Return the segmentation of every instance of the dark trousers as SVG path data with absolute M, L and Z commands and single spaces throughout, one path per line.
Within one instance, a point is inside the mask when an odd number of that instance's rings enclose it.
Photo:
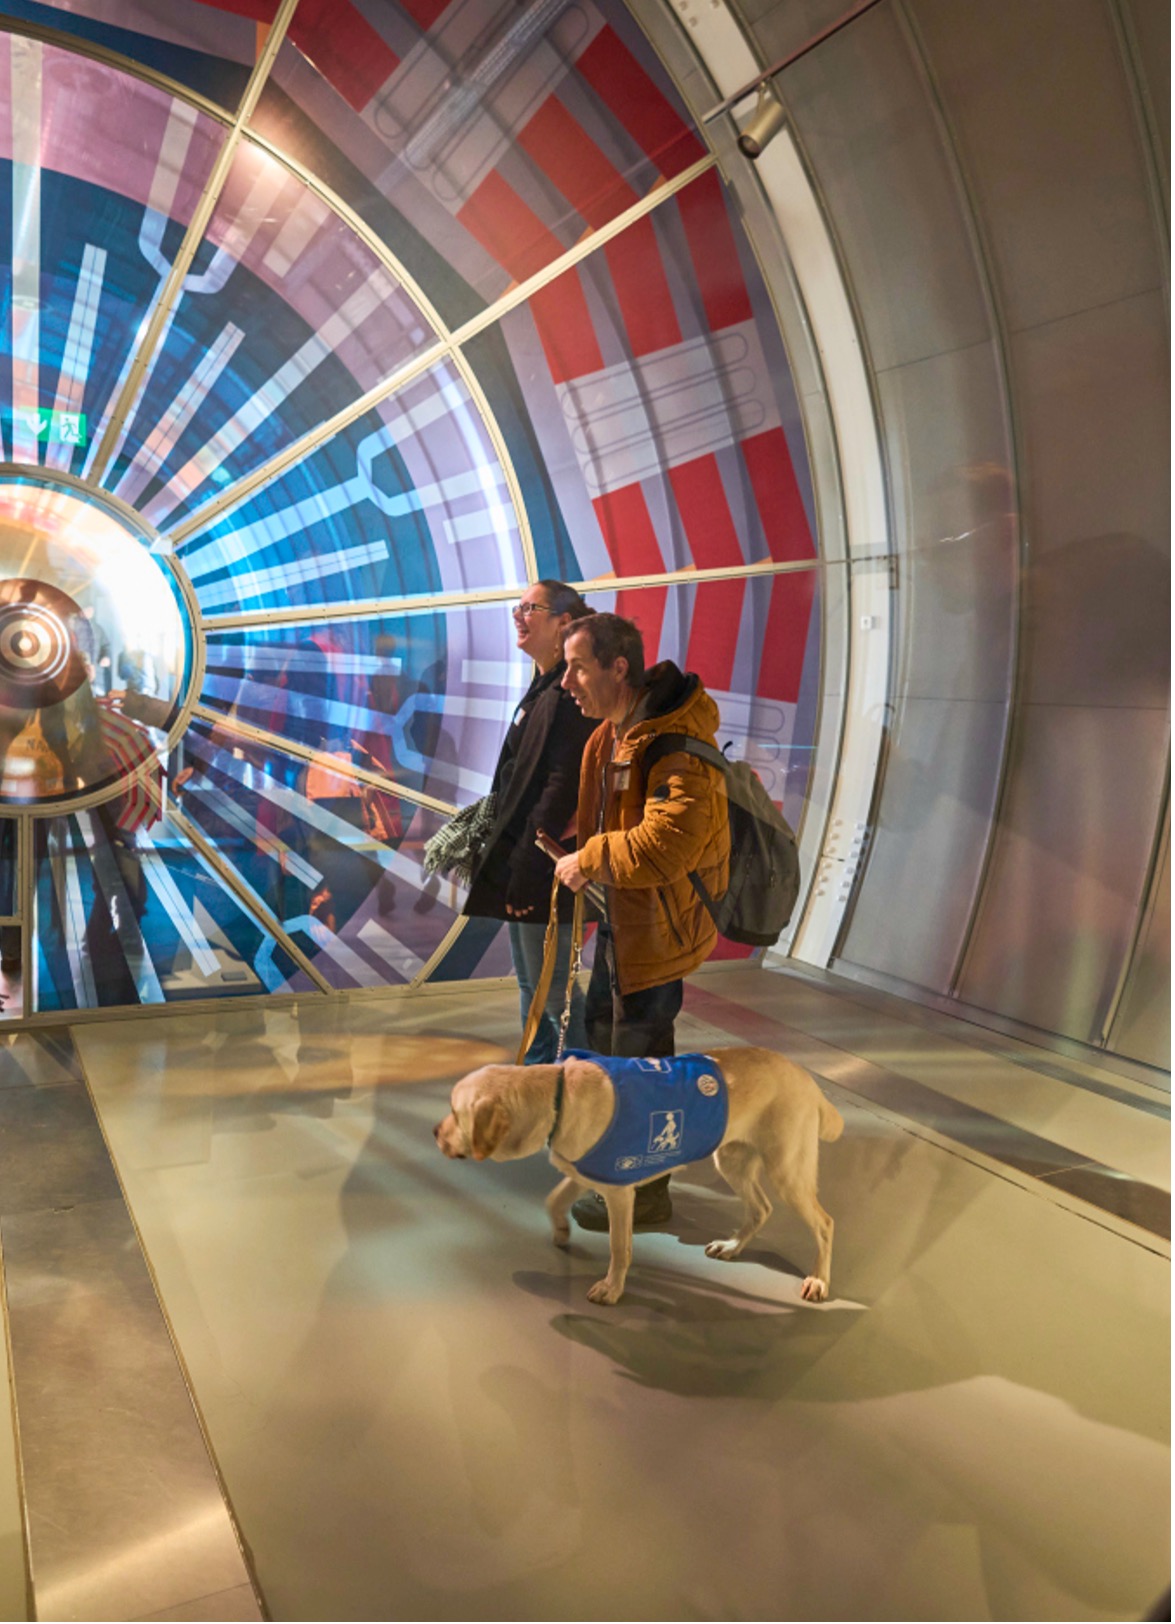
M 612 937 L 606 926 L 599 929 L 594 965 L 586 996 L 585 1013 L 588 1047 L 596 1053 L 628 1057 L 666 1057 L 675 1054 L 674 1021 L 682 1006 L 683 982 L 680 978 L 656 987 L 628 994 L 622 994 L 616 984 Z

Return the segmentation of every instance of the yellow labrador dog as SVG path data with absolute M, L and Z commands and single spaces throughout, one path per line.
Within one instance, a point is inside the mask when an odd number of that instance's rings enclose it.
M 574 1165 L 603 1137 L 613 1119 L 614 1085 L 604 1068 L 584 1058 L 569 1058 L 563 1065 L 489 1065 L 466 1075 L 453 1088 L 450 1113 L 433 1131 L 439 1147 L 448 1158 L 509 1161 L 535 1154 L 547 1145 L 552 1163 L 565 1177 L 546 1200 L 556 1246 L 566 1247 L 570 1241 L 569 1208 L 584 1187 L 598 1190 L 608 1206 L 611 1259 L 606 1277 L 589 1288 L 589 1300 L 613 1305 L 621 1298 L 631 1260 L 635 1184 L 600 1184 L 584 1178 Z M 817 1242 L 816 1270 L 803 1281 L 802 1298 L 818 1302 L 828 1297 L 833 1221 L 817 1200 L 818 1144 L 841 1136 L 844 1121 L 803 1067 L 761 1048 L 722 1048 L 708 1054 L 727 1078 L 728 1110 L 725 1135 L 714 1154 L 715 1165 L 744 1203 L 743 1223 L 730 1239 L 710 1242 L 707 1256 L 735 1259 L 765 1223 L 773 1208 L 764 1188 L 767 1177 L 808 1226 Z

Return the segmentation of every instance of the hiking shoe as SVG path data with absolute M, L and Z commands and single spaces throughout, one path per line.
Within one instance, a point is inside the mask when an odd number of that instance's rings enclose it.
M 665 1178 L 637 1189 L 634 1207 L 634 1227 L 658 1227 L 668 1222 L 672 1216 L 672 1205 L 669 1192 L 669 1180 Z M 577 1199 L 571 1207 L 571 1213 L 580 1227 L 590 1231 L 607 1232 L 609 1228 L 608 1212 L 604 1198 L 593 1191 Z

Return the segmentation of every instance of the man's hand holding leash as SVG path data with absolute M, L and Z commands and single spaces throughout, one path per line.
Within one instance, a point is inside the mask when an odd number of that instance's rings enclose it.
M 584 889 L 589 883 L 588 877 L 581 871 L 578 852 L 569 852 L 558 860 L 555 865 L 555 874 L 560 882 L 574 893 Z
M 569 852 L 558 842 L 540 829 L 536 837 L 536 844 L 555 862 L 554 877 L 574 893 L 586 890 L 588 899 L 603 914 L 606 907 L 604 889 L 600 883 L 589 879 L 581 870 L 578 855 L 573 851 Z

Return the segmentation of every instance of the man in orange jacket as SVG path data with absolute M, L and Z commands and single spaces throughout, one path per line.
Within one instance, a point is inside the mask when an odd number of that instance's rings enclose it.
M 664 733 L 684 734 L 713 745 L 720 713 L 698 678 L 666 660 L 646 672 L 641 634 L 632 622 L 606 612 L 570 625 L 564 638 L 565 686 L 586 716 L 601 719 L 583 754 L 577 817 L 578 849 L 556 863 L 557 878 L 575 892 L 593 880 L 604 885 L 608 915 L 600 930 L 585 1009 L 589 1044 L 599 1054 L 658 1058 L 674 1054 L 674 1022 L 682 1004 L 683 978 L 708 957 L 718 933 L 688 876 L 696 870 L 711 895 L 722 896 L 728 883 L 729 834 L 724 781 L 719 770 L 684 752 L 665 755 L 645 773 L 641 759 L 651 740 Z M 671 1214 L 667 1176 L 638 1189 L 634 1221 L 647 1225 L 665 1222 Z M 601 1197 L 588 1195 L 571 1209 L 583 1228 L 607 1229 L 607 1211 Z

